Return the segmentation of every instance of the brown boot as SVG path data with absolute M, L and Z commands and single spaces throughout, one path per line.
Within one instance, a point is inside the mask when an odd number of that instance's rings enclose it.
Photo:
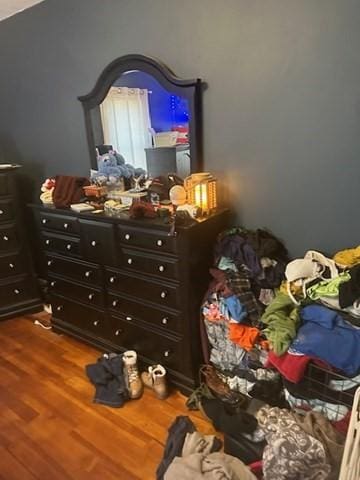
M 160 365 L 155 365 L 148 367 L 148 372 L 144 372 L 141 374 L 141 378 L 145 386 L 153 389 L 157 398 L 163 400 L 168 396 L 168 391 L 166 381 L 166 371 L 164 367 Z
M 124 370 L 124 374 L 128 387 L 129 394 L 131 399 L 135 399 L 140 398 L 143 393 L 143 384 L 140 377 L 137 364 L 137 355 L 135 351 L 127 351 L 123 353 Z

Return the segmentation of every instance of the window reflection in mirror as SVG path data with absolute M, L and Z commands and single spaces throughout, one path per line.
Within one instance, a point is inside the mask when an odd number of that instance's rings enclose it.
M 153 77 L 147 73 L 136 70 L 132 70 L 124 73 L 114 82 L 100 106 L 100 118 L 102 134 L 102 143 L 110 146 L 124 157 L 126 163 L 146 170 L 150 176 L 154 177 L 165 172 L 173 172 L 184 178 L 190 174 L 190 149 L 189 126 L 190 114 L 189 103 L 187 99 L 167 90 Z

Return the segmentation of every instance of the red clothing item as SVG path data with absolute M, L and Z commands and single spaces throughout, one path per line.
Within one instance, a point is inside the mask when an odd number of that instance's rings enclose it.
M 245 325 L 237 323 L 229 323 L 229 337 L 231 341 L 238 344 L 245 350 L 250 351 L 253 347 L 257 341 L 260 334 L 259 329 Z
M 266 367 L 274 367 L 288 380 L 293 383 L 297 383 L 302 380 L 309 362 L 313 359 L 306 355 L 295 355 L 288 353 L 286 353 L 280 356 L 275 355 L 275 352 L 269 351 Z

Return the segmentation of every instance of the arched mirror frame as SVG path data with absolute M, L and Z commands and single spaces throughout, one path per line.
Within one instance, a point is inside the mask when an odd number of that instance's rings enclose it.
M 201 79 L 182 79 L 176 76 L 167 66 L 157 59 L 137 54 L 132 54 L 117 58 L 104 69 L 91 92 L 86 95 L 77 97 L 82 104 L 84 113 L 87 139 L 91 163 L 91 168 L 97 169 L 97 163 L 95 149 L 94 127 L 91 114 L 93 109 L 99 107 L 104 100 L 110 88 L 119 77 L 124 73 L 133 70 L 138 70 L 146 73 L 152 76 L 166 89 L 171 92 L 187 99 L 189 103 L 190 120 L 189 125 L 190 151 L 190 165 L 191 173 L 202 171 L 203 161 L 202 116 L 202 89 L 204 85 Z

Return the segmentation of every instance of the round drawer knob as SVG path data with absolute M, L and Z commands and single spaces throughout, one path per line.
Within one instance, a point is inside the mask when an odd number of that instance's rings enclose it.
M 49 260 L 47 263 L 47 266 L 51 266 L 53 264 L 53 260 Z
M 20 294 L 20 290 L 15 288 L 14 291 L 14 292 L 16 295 Z
M 163 354 L 165 358 L 166 357 L 169 357 L 171 352 L 170 350 L 165 350 Z
M 164 265 L 160 265 L 158 268 L 159 272 L 164 272 L 165 270 L 165 266 Z
M 132 321 L 132 317 L 128 316 L 126 316 L 126 320 L 128 321 Z
M 126 239 L 124 240 L 130 240 L 131 236 L 130 234 L 125 234 L 124 238 Z
M 119 329 L 115 331 L 115 335 L 118 336 L 122 333 L 122 329 Z
M 94 326 L 97 326 L 99 324 L 99 320 L 95 320 L 93 323 Z
M 115 307 L 118 305 L 118 300 L 114 300 L 112 303 L 112 306 Z
M 90 271 L 86 271 L 84 275 L 85 275 L 86 278 L 89 278 L 92 272 Z
M 56 283 L 55 281 L 51 281 L 50 286 L 53 287 L 57 284 Z
M 42 224 L 46 224 L 47 223 L 47 219 L 42 219 Z
M 60 305 L 56 307 L 57 312 L 58 311 L 62 311 L 63 309 L 63 305 Z
M 68 223 L 64 223 L 63 225 L 64 229 L 68 229 L 69 225 Z
M 14 269 L 15 267 L 16 266 L 12 263 L 9 263 L 9 267 L 10 269 Z
M 132 258 L 128 258 L 127 261 L 127 262 L 130 266 L 133 262 Z
M 167 297 L 168 293 L 167 291 L 163 291 L 160 293 L 160 297 L 163 299 Z
M 94 240 L 92 241 L 91 242 L 91 246 L 93 247 L 97 246 L 97 242 Z
M 158 239 L 156 243 L 156 245 L 160 247 L 163 246 L 163 240 L 159 239 Z
M 94 293 L 90 293 L 88 296 L 88 298 L 90 301 L 93 300 L 93 299 L 95 295 Z
M 163 317 L 161 322 L 163 325 L 167 325 L 168 323 L 168 318 L 167 317 Z
M 4 211 L 0 209 L 0 215 L 3 215 L 4 213 Z
M 115 283 L 116 279 L 117 278 L 113 276 L 109 278 L 109 282 L 111 283 Z
M 9 237 L 5 235 L 4 234 L 3 239 L 4 241 L 8 241 L 9 239 Z
M 48 239 L 46 239 L 45 243 L 46 245 L 50 245 L 50 240 Z
M 71 244 L 67 244 L 66 248 L 69 252 L 72 248 L 72 245 Z

